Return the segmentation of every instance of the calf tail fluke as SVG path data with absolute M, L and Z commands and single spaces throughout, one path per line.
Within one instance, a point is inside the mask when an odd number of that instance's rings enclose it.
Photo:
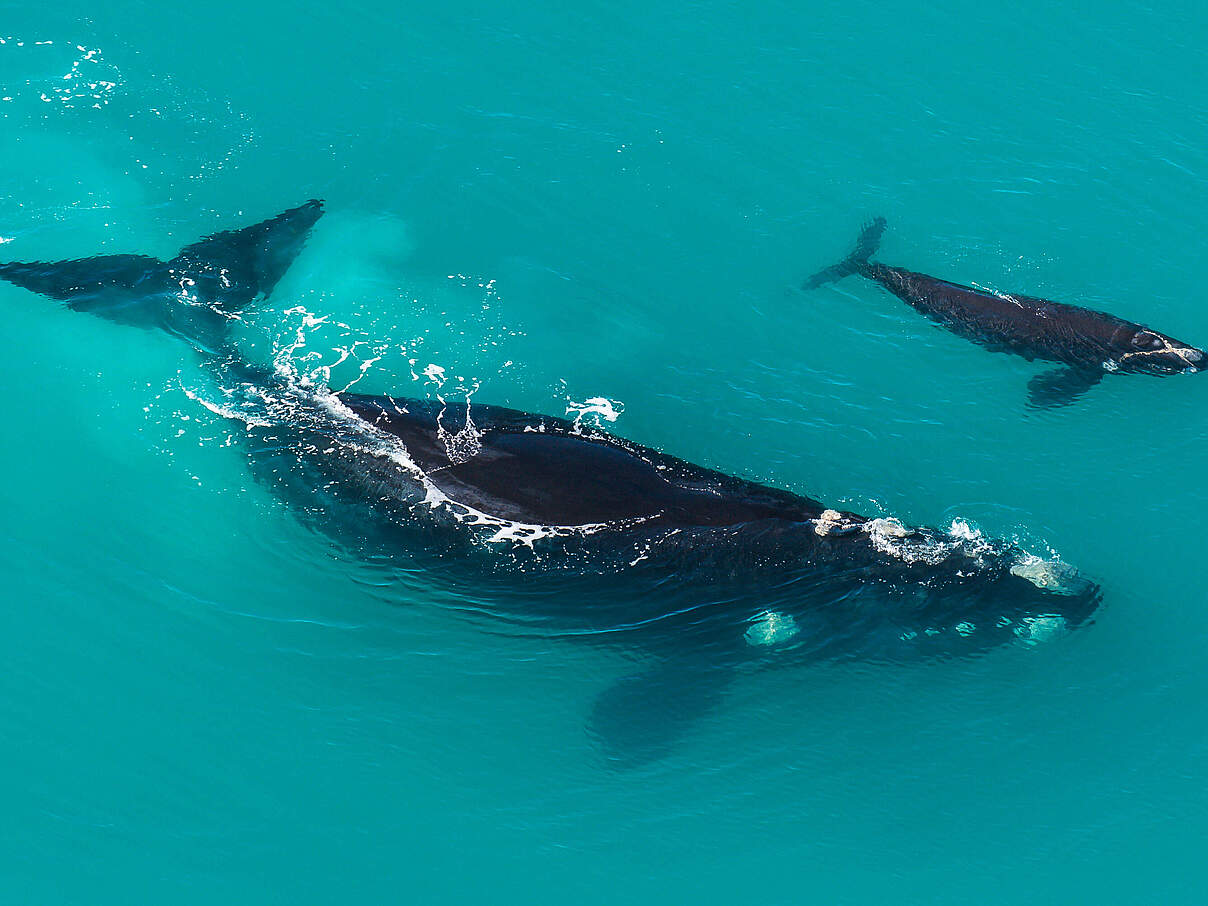
M 887 224 L 883 217 L 877 217 L 863 227 L 853 252 L 844 260 L 817 273 L 803 283 L 802 288 L 806 290 L 815 289 L 827 283 L 838 280 L 860 270 L 877 250 L 883 233 Z

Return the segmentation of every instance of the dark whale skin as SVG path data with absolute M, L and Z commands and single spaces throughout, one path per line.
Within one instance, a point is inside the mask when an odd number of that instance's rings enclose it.
M 1206 370 L 1208 364 L 1204 351 L 1146 326 L 1107 313 L 1075 305 L 1030 296 L 992 292 L 943 280 L 929 275 L 872 261 L 886 224 L 882 217 L 865 226 L 850 257 L 816 274 L 802 285 L 807 291 L 854 273 L 877 283 L 916 310 L 955 333 L 994 351 L 1010 352 L 1030 360 L 1052 361 L 1064 367 L 1036 377 L 1029 384 L 1031 405 L 1042 408 L 1068 404 L 1095 385 L 1108 372 L 1129 372 L 1162 375 Z

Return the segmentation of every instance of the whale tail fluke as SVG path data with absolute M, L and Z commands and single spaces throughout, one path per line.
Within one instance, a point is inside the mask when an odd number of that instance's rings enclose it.
M 247 304 L 269 295 L 302 248 L 311 229 L 323 212 L 323 202 L 315 199 L 249 227 L 217 233 L 183 248 L 177 256 L 169 261 L 141 255 L 110 255 L 52 262 L 0 262 L 0 279 L 66 303 L 73 310 L 91 312 L 123 324 L 164 329 L 203 349 L 212 350 L 225 344 L 229 324 Z
M 887 223 L 884 217 L 877 217 L 864 226 L 857 240 L 855 248 L 851 254 L 842 261 L 815 274 L 802 284 L 803 290 L 813 290 L 827 283 L 836 281 L 858 271 L 867 264 L 872 255 L 876 253 Z
M 132 293 L 146 280 L 156 278 L 165 265 L 162 261 L 152 257 L 135 255 L 111 255 L 83 259 L 52 262 L 18 262 L 0 263 L 0 278 L 28 290 L 81 307 L 86 299 L 106 288 L 116 288 Z
M 312 228 L 324 212 L 323 200 L 313 199 L 264 221 L 239 229 L 219 232 L 183 248 L 177 256 L 167 263 L 173 273 L 187 276 L 206 298 L 228 311 L 237 310 L 250 301 L 268 296 L 302 249 Z

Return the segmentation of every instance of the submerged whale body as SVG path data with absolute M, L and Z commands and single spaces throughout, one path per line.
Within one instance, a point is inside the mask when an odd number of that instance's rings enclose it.
M 422 545 L 428 554 L 418 565 L 439 571 L 443 580 L 490 601 L 494 614 L 540 634 L 593 642 L 644 656 L 649 666 L 615 684 L 595 701 L 588 726 L 612 758 L 625 764 L 656 757 L 719 701 L 729 684 L 741 672 L 783 664 L 857 660 L 898 663 L 979 655 L 1004 644 L 1036 645 L 1088 622 L 1100 600 L 1099 589 L 1062 562 L 1033 555 L 1013 544 L 989 540 L 959 520 L 945 531 L 831 509 L 819 501 L 705 468 L 569 420 L 506 408 L 339 392 L 322 401 L 327 416 L 291 441 L 282 425 L 299 423 L 251 405 L 245 416 L 259 447 L 272 456 L 274 480 L 297 485 L 285 494 L 313 507 L 316 487 L 330 498 L 312 517 L 327 522 L 362 506 L 355 528 L 364 551 L 381 556 Z M 247 392 L 257 397 L 274 379 L 263 376 L 248 380 Z M 283 397 L 306 392 L 282 383 L 275 392 Z M 324 448 L 332 452 L 319 458 L 305 452 Z
M 861 658 L 888 663 L 975 655 L 1005 643 L 1034 644 L 1086 622 L 1099 602 L 1099 589 L 1060 562 L 1031 555 L 1014 544 L 990 541 L 959 521 L 946 530 L 908 527 L 893 518 L 870 518 L 830 508 L 813 499 L 705 468 L 570 420 L 505 408 L 333 391 L 307 382 L 288 369 L 245 362 L 222 331 L 239 309 L 273 289 L 323 209 L 314 201 L 251 227 L 202 240 L 168 263 L 129 255 L 43 264 L 0 264 L 0 276 L 78 308 L 130 323 L 163 327 L 198 345 L 223 389 L 223 413 L 246 424 L 246 453 L 253 472 L 294 504 L 302 517 L 373 562 L 405 562 L 488 603 L 492 620 L 546 637 L 571 637 L 639 654 L 648 666 L 605 691 L 594 704 L 588 726 L 612 757 L 629 762 L 657 756 L 716 703 L 737 672 L 775 664 Z M 172 281 L 183 275 L 194 281 L 185 289 Z
M 1039 408 L 1064 405 L 1073 402 L 1110 372 L 1133 372 L 1163 375 L 1208 369 L 1204 351 L 1144 326 L 1104 312 L 1034 297 L 990 292 L 872 261 L 887 223 L 878 217 L 864 228 L 852 253 L 841 262 L 815 274 L 802 285 L 807 291 L 852 274 L 865 276 L 954 333 L 997 351 L 1060 363 L 1062 367 L 1033 378 L 1029 385 L 1030 404 Z

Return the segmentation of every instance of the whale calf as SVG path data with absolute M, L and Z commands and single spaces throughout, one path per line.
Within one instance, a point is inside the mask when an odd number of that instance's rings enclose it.
M 1061 367 L 1034 377 L 1029 384 L 1029 401 L 1033 407 L 1046 408 L 1070 404 L 1099 382 L 1106 373 L 1133 372 L 1163 375 L 1208 369 L 1204 351 L 1138 323 L 1084 307 L 1034 297 L 990 292 L 872 261 L 887 223 L 878 217 L 864 227 L 851 254 L 841 262 L 815 274 L 802 285 L 807 291 L 855 273 L 874 281 L 923 314 L 957 334 L 993 350 L 1011 352 L 1027 358 L 1061 363 Z
M 166 263 L 136 255 L 0 266 L 1 277 L 82 310 L 134 324 L 164 328 L 200 349 L 222 402 L 212 408 L 242 424 L 241 445 L 255 476 L 290 502 L 299 517 L 383 569 L 417 570 L 476 602 L 474 611 L 493 628 L 596 643 L 641 659 L 642 667 L 603 692 L 592 707 L 587 727 L 611 758 L 627 763 L 656 757 L 717 703 L 735 675 L 765 666 L 856 659 L 891 663 L 977 655 L 1004 644 L 1033 645 L 1088 622 L 1100 601 L 1099 587 L 1056 559 L 1033 555 L 1017 544 L 989 539 L 962 521 L 945 528 L 909 527 L 898 519 L 845 512 L 806 496 L 709 469 L 567 418 L 496 406 L 337 391 L 302 377 L 285 361 L 259 363 L 245 359 L 224 329 L 245 305 L 271 292 L 323 211 L 314 200 L 261 223 L 202 240 Z

